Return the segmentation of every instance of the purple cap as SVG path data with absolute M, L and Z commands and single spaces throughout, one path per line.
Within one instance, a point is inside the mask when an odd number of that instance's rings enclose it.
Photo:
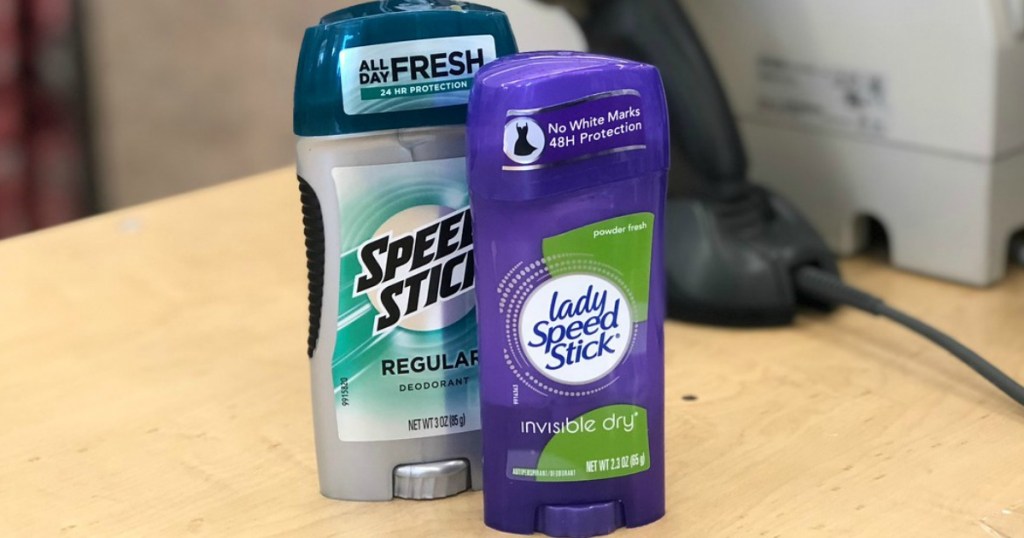
M 468 165 L 474 194 L 490 200 L 529 200 L 668 169 L 670 160 L 666 102 L 659 71 L 651 65 L 611 57 L 575 52 L 542 52 L 509 56 L 491 63 L 479 72 L 471 94 L 468 121 Z

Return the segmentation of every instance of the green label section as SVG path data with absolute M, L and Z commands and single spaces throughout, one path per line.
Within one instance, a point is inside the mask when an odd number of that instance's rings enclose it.
M 581 267 L 590 267 L 594 269 L 613 271 L 626 288 L 632 302 L 635 322 L 640 323 L 647 320 L 650 288 L 651 262 L 655 217 L 652 213 L 638 213 L 600 222 L 543 241 L 543 252 L 546 259 L 561 257 L 576 258 L 586 262 L 587 266 L 569 263 L 549 264 L 549 272 L 554 277 L 583 272 L 594 272 Z
M 473 78 L 466 78 L 439 82 L 431 82 L 401 85 L 383 86 L 361 89 L 361 98 L 365 101 L 371 101 L 394 98 L 417 97 L 434 95 L 471 90 L 473 83 Z
M 640 473 L 650 469 L 650 457 L 647 412 L 644 408 L 630 405 L 615 405 L 594 410 L 572 421 L 574 425 L 555 435 L 543 450 L 536 468 L 514 468 L 510 471 L 514 477 L 534 478 L 537 482 L 578 482 L 622 477 Z

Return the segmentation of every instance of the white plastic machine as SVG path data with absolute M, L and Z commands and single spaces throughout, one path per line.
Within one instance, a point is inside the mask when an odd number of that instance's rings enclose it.
M 706 44 L 729 95 L 751 157 L 752 178 L 773 187 L 798 205 L 836 251 L 847 256 L 865 247 L 869 219 L 876 219 L 887 231 L 892 263 L 902 268 L 973 285 L 988 285 L 1004 277 L 1011 237 L 1024 229 L 1024 0 L 681 0 Z

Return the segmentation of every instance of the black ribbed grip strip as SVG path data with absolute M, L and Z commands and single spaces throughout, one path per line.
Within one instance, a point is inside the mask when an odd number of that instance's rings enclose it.
M 325 235 L 322 208 L 314 190 L 303 178 L 299 177 L 307 258 L 309 305 L 309 318 L 308 354 L 311 359 L 318 343 L 322 309 L 325 269 Z

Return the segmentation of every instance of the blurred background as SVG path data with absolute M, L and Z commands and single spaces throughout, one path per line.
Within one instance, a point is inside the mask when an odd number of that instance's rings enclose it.
M 850 256 L 880 238 L 889 248 L 894 266 L 978 286 L 999 281 L 1009 260 L 1024 261 L 1024 0 L 515 0 L 481 0 L 508 12 L 523 50 L 587 48 L 586 34 L 595 49 L 656 63 L 666 78 L 673 118 L 697 119 L 737 129 L 746 150 L 730 155 L 723 139 L 695 134 L 686 121 L 674 121 L 673 141 L 692 158 L 674 158 L 676 170 L 726 153 L 740 174 L 781 193 L 803 212 L 835 252 Z M 326 13 L 357 3 L 349 0 L 0 0 L 0 238 L 290 165 L 294 160 L 290 116 L 296 57 L 304 30 Z M 715 119 L 701 110 L 701 95 L 715 95 L 718 85 L 733 109 Z M 715 71 L 694 78 L 704 54 L 684 47 L 688 34 L 696 34 Z
M 0 239 L 100 212 L 129 206 L 288 165 L 294 162 L 294 142 L 291 126 L 291 104 L 297 55 L 304 29 L 330 12 L 359 2 L 351 0 L 0 0 Z M 527 18 L 540 9 L 553 14 L 533 26 L 565 22 L 568 15 L 537 4 Z M 525 0 L 499 0 L 490 4 L 515 9 L 528 4 Z M 539 30 L 532 39 L 536 48 L 545 48 L 545 34 Z
M 0 0 L 0 238 L 72 219 L 89 213 L 95 206 L 95 193 L 90 182 L 90 159 L 87 140 L 82 65 L 77 38 L 79 29 L 71 2 L 48 0 L 38 1 Z

